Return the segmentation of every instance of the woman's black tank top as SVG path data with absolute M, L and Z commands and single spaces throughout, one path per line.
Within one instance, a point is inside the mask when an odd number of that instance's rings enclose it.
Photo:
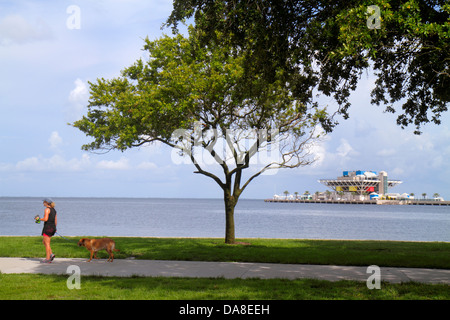
M 50 207 L 50 212 L 48 218 L 48 220 L 44 222 L 44 228 L 43 226 L 42 236 L 45 232 L 48 236 L 52 236 L 55 234 L 56 230 L 56 226 L 55 222 L 56 214 L 57 214 L 55 209 Z

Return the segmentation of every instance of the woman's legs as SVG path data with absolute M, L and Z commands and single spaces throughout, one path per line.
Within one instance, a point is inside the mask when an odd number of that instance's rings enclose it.
M 45 235 L 43 237 L 43 243 L 45 247 L 46 253 L 46 260 L 50 260 L 52 252 L 50 244 L 51 238 Z

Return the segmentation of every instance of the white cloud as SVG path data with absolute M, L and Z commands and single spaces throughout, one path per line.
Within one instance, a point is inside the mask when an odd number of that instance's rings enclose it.
M 322 138 L 322 140 L 313 144 L 310 150 L 311 154 L 315 157 L 316 161 L 311 166 L 307 166 L 298 170 L 298 173 L 311 175 L 326 174 L 329 172 L 336 172 L 336 168 L 339 168 L 348 166 L 350 161 L 355 160 L 353 159 L 360 154 L 352 147 L 347 139 L 342 138 L 338 141 L 340 142 L 337 146 L 331 134 Z M 333 146 L 336 146 L 334 151 L 333 150 Z
M 16 166 L 16 168 L 20 171 L 30 171 L 28 170 L 35 171 L 40 171 L 44 169 L 44 168 L 37 157 L 32 157 L 18 162 Z
M 89 96 L 89 90 L 87 84 L 78 78 L 74 81 L 75 87 L 70 93 L 68 99 L 70 104 L 66 112 L 66 116 L 68 119 L 68 121 L 74 121 L 80 119 L 82 115 L 84 109 L 87 105 L 88 100 Z
M 88 90 L 87 86 L 81 79 L 77 78 L 74 83 L 75 84 L 75 88 L 70 92 L 69 96 L 69 100 L 72 102 L 78 103 L 80 102 L 84 102 L 88 95 Z
M 337 147 L 336 152 L 337 150 L 337 155 L 342 157 L 346 157 L 359 154 L 356 152 L 347 140 L 343 138 L 340 139 L 341 144 Z
M 98 169 L 115 170 L 128 170 L 131 168 L 129 164 L 129 160 L 127 158 L 123 157 L 116 161 L 112 160 L 103 160 L 98 163 L 97 166 Z
M 316 143 L 311 146 L 310 151 L 313 156 L 315 160 L 312 165 L 312 167 L 318 167 L 322 165 L 323 164 L 327 154 L 325 146 L 319 142 L 320 143 Z
M 63 157 L 59 155 L 55 155 L 49 158 L 45 158 L 41 156 L 37 156 L 28 158 L 24 160 L 20 161 L 13 167 L 16 171 L 23 172 L 76 172 L 84 170 L 90 166 L 90 158 L 87 154 L 83 154 L 81 159 L 73 159 L 67 160 Z M 10 166 L 3 166 L 6 167 L 13 168 Z
M 13 15 L 9 15 L 0 20 L 0 45 L 21 44 L 37 41 L 43 40 L 47 40 L 52 38 L 52 33 L 50 28 L 43 20 L 39 19 L 33 23 L 20 15 L 14 14 Z
M 137 166 L 137 169 L 148 170 L 152 170 L 157 169 L 157 165 L 155 163 L 147 161 L 145 161 L 141 163 Z
M 51 149 L 58 149 L 58 147 L 62 144 L 63 140 L 59 135 L 60 134 L 56 131 L 53 131 L 48 141 L 49 141 Z

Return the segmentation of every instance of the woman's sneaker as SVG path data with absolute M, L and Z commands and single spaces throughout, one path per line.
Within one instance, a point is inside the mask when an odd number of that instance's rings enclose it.
M 51 254 L 50 258 L 50 262 L 54 260 L 55 256 L 54 254 Z
M 43 259 L 45 260 L 41 260 L 41 263 L 51 263 L 51 260 Z

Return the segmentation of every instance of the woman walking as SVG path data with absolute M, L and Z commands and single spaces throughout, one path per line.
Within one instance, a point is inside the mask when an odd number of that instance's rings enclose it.
M 55 208 L 55 204 L 52 200 L 47 198 L 42 201 L 45 207 L 44 213 L 44 217 L 39 220 L 44 221 L 44 226 L 42 231 L 43 239 L 43 243 L 45 247 L 46 253 L 46 258 L 40 262 L 45 263 L 51 263 L 55 257 L 55 256 L 52 252 L 50 244 L 51 238 L 56 232 L 57 218 L 57 214 Z M 39 219 L 39 217 L 36 218 Z

